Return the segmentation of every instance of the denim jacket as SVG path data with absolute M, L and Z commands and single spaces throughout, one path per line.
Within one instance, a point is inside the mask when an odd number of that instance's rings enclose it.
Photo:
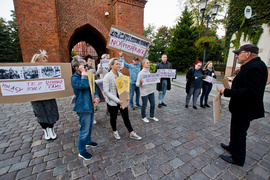
M 130 78 L 130 84 L 136 84 L 138 73 L 139 75 L 141 64 L 141 62 L 136 65 L 133 63 L 129 64 L 125 62 L 127 61 L 125 61 L 123 56 L 121 56 L 120 59 L 123 60 L 124 60 L 124 65 L 128 70 L 129 68 Z M 148 59 L 149 54 L 147 53 L 144 59 Z
M 71 83 L 75 96 L 75 105 L 73 111 L 80 112 L 89 112 L 89 113 L 93 112 L 93 108 L 90 89 L 88 78 L 86 75 L 81 75 L 76 72 L 72 75 L 71 79 Z M 94 98 L 99 98 L 97 91 L 96 89 L 95 92 Z

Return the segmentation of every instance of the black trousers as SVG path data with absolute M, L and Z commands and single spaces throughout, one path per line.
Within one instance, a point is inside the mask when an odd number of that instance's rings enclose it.
M 52 128 L 54 127 L 54 124 L 43 123 L 39 123 L 43 129 L 46 129 L 47 127 Z
M 229 144 L 230 152 L 232 155 L 233 160 L 242 165 L 245 163 L 246 151 L 246 141 L 247 131 L 250 125 L 250 120 L 242 118 L 239 116 L 232 114 L 231 120 L 230 137 L 230 142 Z
M 118 109 L 120 109 L 120 112 L 122 117 L 124 121 L 124 123 L 129 132 L 132 132 L 133 131 L 129 118 L 128 110 L 127 106 L 125 109 L 120 108 L 120 107 L 119 103 L 117 106 L 110 106 L 108 103 L 107 106 L 108 104 L 108 108 L 110 115 L 110 123 L 112 127 L 112 130 L 115 131 L 116 131 L 116 118 L 117 120 Z

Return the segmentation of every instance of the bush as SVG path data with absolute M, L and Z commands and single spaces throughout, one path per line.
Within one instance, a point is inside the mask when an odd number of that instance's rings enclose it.
M 227 64 L 214 64 L 213 67 L 214 65 L 214 70 L 217 71 L 219 71 L 225 73 L 226 65 Z
M 155 73 L 156 65 L 157 64 L 150 64 L 150 71 L 151 73 Z

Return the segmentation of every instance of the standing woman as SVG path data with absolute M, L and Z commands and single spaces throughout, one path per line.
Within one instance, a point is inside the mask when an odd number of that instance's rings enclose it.
M 44 131 L 44 138 L 47 140 L 53 139 L 51 140 L 53 140 L 57 138 L 57 136 L 55 132 L 54 131 L 54 125 L 59 118 L 58 109 L 58 107 L 55 99 L 49 99 L 51 100 L 47 100 L 35 101 L 31 102 L 32 107 L 35 115 L 37 118 L 39 124 L 40 124 Z M 47 54 L 45 50 L 40 50 L 40 53 L 35 54 L 32 59 L 31 62 L 32 63 L 46 63 L 48 62 L 48 58 Z
M 155 98 L 154 93 L 156 84 L 151 84 L 143 85 L 142 75 L 149 74 L 150 74 L 150 63 L 148 59 L 144 59 L 141 64 L 141 71 L 139 72 L 136 84 L 137 87 L 140 87 L 140 91 L 141 95 L 142 103 L 141 113 L 142 119 L 144 122 L 148 123 L 149 121 L 146 116 L 146 112 L 147 102 L 149 98 L 150 106 L 150 119 L 154 120 L 155 121 L 160 121 L 154 116 L 155 110 Z
M 187 71 L 186 79 L 187 77 L 186 90 L 187 95 L 186 98 L 186 106 L 184 107 L 188 108 L 189 102 L 191 98 L 192 94 L 193 96 L 193 108 L 196 109 L 197 109 L 196 103 L 198 98 L 199 97 L 202 85 L 203 72 L 201 68 L 202 64 L 202 62 L 200 61 L 196 61 L 194 65 L 194 67 L 190 68 L 188 72 Z
M 203 88 L 202 94 L 200 98 L 200 107 L 204 108 L 207 107 L 211 107 L 208 104 L 208 97 L 210 92 L 211 92 L 213 84 L 209 82 L 205 81 L 203 81 L 202 90 Z M 205 76 L 210 76 L 216 79 L 216 76 L 214 72 L 214 69 L 212 61 L 210 61 L 204 66 L 203 71 Z M 203 102 L 204 99 L 204 104 Z
M 108 109 L 110 114 L 110 121 L 112 128 L 114 137 L 117 139 L 120 139 L 120 136 L 116 128 L 116 122 L 118 110 L 119 108 L 122 117 L 124 121 L 124 123 L 130 134 L 130 138 L 137 139 L 135 140 L 139 140 L 142 138 L 139 136 L 134 132 L 129 119 L 128 107 L 127 107 L 123 109 L 119 107 L 124 103 L 120 100 L 118 95 L 117 90 L 115 79 L 122 75 L 123 74 L 119 72 L 120 67 L 119 60 L 116 58 L 112 58 L 109 63 L 109 67 L 111 71 L 105 75 L 103 82 L 103 90 L 104 88 L 105 99 L 108 105 Z

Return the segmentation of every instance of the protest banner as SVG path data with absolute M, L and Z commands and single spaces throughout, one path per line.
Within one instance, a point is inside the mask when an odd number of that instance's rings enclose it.
M 73 93 L 70 82 L 70 78 L 72 74 L 71 67 L 71 63 L 7 63 L 0 63 L 0 104 L 11 103 L 29 102 L 31 101 L 44 100 L 56 98 L 69 96 L 73 95 Z
M 117 88 L 117 91 L 119 95 L 119 98 L 123 103 L 121 107 L 123 109 L 127 107 L 128 106 L 128 102 L 127 100 L 129 93 L 129 85 L 130 77 L 128 76 L 122 75 L 115 79 L 115 80 Z
M 176 69 L 159 69 L 158 68 L 157 73 L 160 74 L 160 78 L 175 78 L 176 73 Z
M 152 84 L 159 83 L 160 81 L 160 74 L 156 73 L 149 73 L 151 74 L 146 74 L 142 75 L 143 84 L 142 85 Z
M 218 121 L 220 117 L 221 113 L 221 95 L 217 86 L 217 94 L 213 99 L 213 111 L 214 123 L 215 125 Z
M 107 47 L 106 48 L 118 51 L 122 51 L 133 56 L 135 55 L 140 57 L 144 57 L 146 52 L 146 49 L 149 48 L 150 44 L 151 44 L 151 40 L 145 37 L 140 35 L 124 29 L 113 25 L 112 24 L 109 35 L 109 39 L 107 43 Z
M 211 76 L 207 76 L 202 80 L 213 84 L 217 83 L 216 82 L 216 79 Z

